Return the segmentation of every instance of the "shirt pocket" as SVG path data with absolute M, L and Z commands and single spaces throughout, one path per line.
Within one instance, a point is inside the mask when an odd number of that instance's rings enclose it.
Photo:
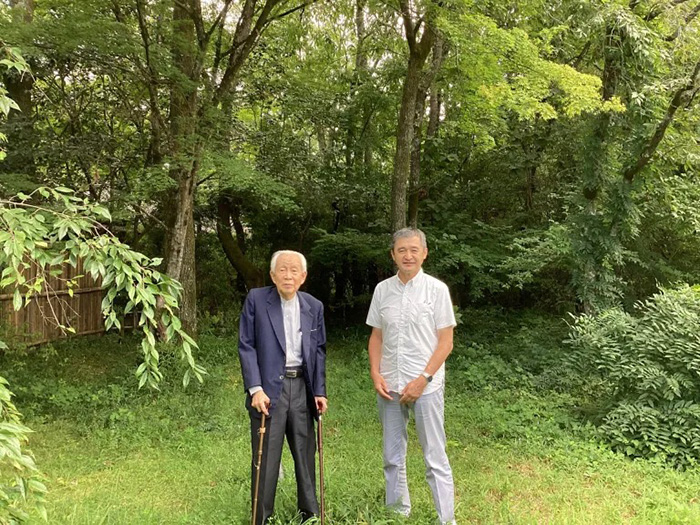
M 433 325 L 434 309 L 434 305 L 429 302 L 416 302 L 411 307 L 411 318 L 412 322 L 424 327 L 429 327 Z

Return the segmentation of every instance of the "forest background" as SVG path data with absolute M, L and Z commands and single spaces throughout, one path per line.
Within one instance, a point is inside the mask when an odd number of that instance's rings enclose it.
M 105 312 L 109 328 L 125 309 L 119 298 L 136 272 L 153 293 L 142 298 L 148 312 L 168 311 L 165 323 L 179 342 L 188 377 L 202 377 L 190 349 L 212 376 L 187 395 L 161 377 L 160 368 L 179 370 L 173 344 L 155 343 L 159 322 L 146 315 L 143 345 L 126 333 L 93 341 L 32 350 L 8 332 L 1 364 L 17 406 L 37 433 L 40 478 L 31 462 L 10 466 L 0 499 L 0 518 L 29 519 L 22 511 L 34 497 L 42 501 L 46 478 L 59 496 L 48 508 L 66 522 L 139 522 L 160 520 L 156 506 L 140 501 L 141 518 L 128 517 L 103 493 L 86 517 L 76 517 L 87 495 L 68 490 L 82 449 L 117 450 L 116 442 L 140 454 L 164 437 L 175 399 L 207 408 L 181 417 L 212 416 L 215 420 L 183 425 L 201 446 L 201 425 L 232 441 L 245 417 L 212 401 L 224 394 L 236 403 L 235 333 L 242 300 L 248 289 L 268 283 L 268 256 L 279 248 L 297 249 L 307 255 L 310 273 L 304 288 L 324 302 L 331 331 L 329 349 L 347 369 L 364 374 L 362 322 L 375 284 L 392 273 L 389 232 L 409 224 L 427 232 L 430 252 L 425 269 L 449 284 L 460 322 L 458 342 L 448 365 L 456 393 L 492 404 L 477 416 L 462 406 L 451 415 L 461 422 L 451 446 L 484 442 L 510 451 L 494 463 L 528 478 L 541 467 L 562 474 L 569 466 L 557 462 L 556 447 L 575 442 L 573 458 L 589 457 L 596 480 L 577 479 L 579 508 L 558 497 L 533 507 L 500 484 L 482 498 L 463 487 L 462 518 L 488 522 L 555 519 L 632 521 L 686 520 L 698 513 L 692 486 L 700 453 L 700 243 L 700 142 L 700 4 L 697 0 L 561 1 L 377 0 L 3 0 L 0 5 L 2 148 L 0 179 L 4 250 L 2 284 L 22 291 L 16 309 L 43 289 L 12 278 L 23 257 L 12 259 L 21 227 L 40 236 L 22 246 L 23 254 L 51 263 L 41 250 L 86 256 L 102 222 L 117 249 L 94 268 L 113 286 Z M 607 468 L 641 471 L 655 495 L 640 503 L 623 490 L 611 502 L 585 492 L 586 483 L 609 483 Z M 379 523 L 382 518 L 380 487 L 371 485 L 370 508 L 358 510 L 338 493 L 337 522 Z M 69 463 L 47 458 L 66 437 L 77 446 Z M 338 391 L 355 400 L 357 385 L 338 372 Z M 3 418 L 21 425 L 3 385 Z M 223 519 L 245 515 L 244 490 Z M 160 407 L 157 423 L 145 424 L 145 401 Z M 51 211 L 15 221 L 13 213 L 33 207 Z M 189 503 L 181 521 L 211 523 L 212 515 L 193 517 Z M 336 429 L 359 415 L 339 409 Z M 135 391 L 139 382 L 163 388 L 160 394 Z M 524 435 L 543 445 L 517 452 Z M 679 501 L 655 489 L 675 483 Z M 144 353 L 136 382 L 127 370 Z M 554 464 L 532 467 L 532 457 L 548 457 Z M 214 497 L 232 498 L 233 480 Z M 29 429 L 6 431 L 22 441 Z M 52 227 L 37 228 L 37 215 Z

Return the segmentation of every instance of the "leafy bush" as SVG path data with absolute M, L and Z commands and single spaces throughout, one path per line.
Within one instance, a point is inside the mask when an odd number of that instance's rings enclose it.
M 21 416 L 12 401 L 12 393 L 9 389 L 7 380 L 0 376 L 0 523 L 14 524 L 26 520 L 29 516 L 27 509 L 34 508 L 47 520 L 43 500 L 46 489 L 42 482 L 32 455 L 24 447 L 28 441 L 27 436 L 32 431 L 21 423 Z M 17 50 L 6 46 L 0 40 L 0 64 L 9 71 L 15 69 L 17 73 L 28 73 L 29 67 Z M 16 103 L 7 96 L 7 91 L 0 82 L 0 120 L 4 119 L 11 109 L 19 109 Z M 0 132 L 0 162 L 7 155 L 1 145 L 7 138 Z M 2 277 L 2 287 L 7 285 L 8 268 L 3 268 Z M 4 259 L 15 250 L 4 247 Z M 0 340 L 0 353 L 8 346 Z M 18 301 L 16 292 L 14 303 L 15 307 L 23 300 Z
M 571 233 L 565 224 L 553 223 L 545 229 L 531 229 L 514 238 L 508 246 L 509 254 L 500 265 L 498 270 L 506 275 L 506 287 L 522 290 L 530 290 L 538 299 L 538 304 L 558 310 L 569 307 L 574 303 L 575 290 L 571 285 L 572 273 L 574 265 L 570 237 Z
M 568 342 L 573 348 L 572 359 L 579 370 L 601 376 L 606 387 L 602 392 L 604 410 L 599 421 L 599 430 L 615 449 L 633 457 L 660 458 L 682 468 L 694 464 L 700 459 L 700 286 L 663 290 L 645 301 L 635 304 L 635 316 L 618 308 L 608 310 L 596 316 L 583 315 L 575 319 Z
M 362 233 L 356 230 L 348 229 L 334 234 L 329 234 L 319 230 L 314 230 L 318 236 L 309 255 L 310 274 L 309 291 L 324 302 L 330 310 L 348 307 L 357 309 L 361 314 L 358 319 L 365 316 L 375 284 L 391 274 L 393 265 L 389 255 L 391 239 L 388 235 Z
M 100 221 L 111 220 L 110 212 L 104 207 L 77 196 L 71 189 L 63 187 L 40 187 L 28 195 L 21 193 L 9 200 L 0 198 L 0 265 L 2 269 L 0 287 L 13 290 L 12 308 L 19 310 L 40 294 L 53 295 L 49 279 L 62 276 L 64 265 L 77 266 L 78 260 L 82 260 L 85 273 L 100 281 L 105 293 L 101 307 L 107 331 L 112 327 L 121 328 L 116 304 L 118 296 L 128 300 L 122 313 L 139 312 L 138 331 L 144 335 L 141 344 L 144 360 L 136 372 L 140 387 L 147 385 L 155 389 L 163 376 L 158 367 L 160 357 L 156 347 L 156 335 L 160 334 L 165 341 L 178 341 L 180 357 L 188 366 L 183 381 L 186 386 L 193 375 L 201 382 L 206 371 L 195 362 L 192 350 L 198 348 L 193 339 L 183 331 L 180 321 L 176 314 L 181 285 L 155 269 L 161 264 L 162 259 L 151 259 L 118 240 Z M 75 333 L 75 329 L 67 325 L 55 314 L 47 314 L 53 323 L 67 333 Z M 24 273 L 34 265 L 37 275 L 28 279 Z M 67 282 L 70 296 L 77 282 L 70 278 Z
M 22 447 L 26 445 L 28 434 L 32 431 L 21 423 L 20 414 L 11 400 L 12 394 L 9 390 L 7 381 L 0 376 L 0 450 L 2 461 L 0 473 L 0 523 L 18 523 L 28 519 L 27 502 L 31 500 L 33 508 L 46 520 L 46 511 L 44 505 L 44 496 L 46 490 L 31 453 Z
M 455 211 L 447 204 L 428 200 L 425 204 L 429 224 L 424 227 L 428 240 L 429 256 L 426 262 L 427 271 L 445 281 L 450 288 L 453 298 L 462 303 L 480 299 L 487 295 L 501 292 L 504 288 L 502 275 L 497 272 L 498 267 L 507 255 L 505 247 L 511 242 L 512 232 L 508 226 L 494 226 L 475 219 L 462 210 Z

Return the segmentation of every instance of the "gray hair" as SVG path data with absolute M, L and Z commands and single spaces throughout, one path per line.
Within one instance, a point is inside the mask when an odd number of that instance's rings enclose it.
M 401 229 L 397 231 L 393 234 L 392 243 L 391 249 L 393 249 L 397 241 L 402 238 L 407 238 L 418 237 L 423 248 L 427 249 L 427 241 L 424 232 L 416 228 L 407 227 Z
M 270 263 L 270 271 L 274 273 L 277 260 L 281 255 L 294 255 L 298 256 L 301 262 L 303 272 L 307 272 L 307 263 L 306 259 L 304 255 L 296 251 L 290 250 L 280 250 L 273 253 Z

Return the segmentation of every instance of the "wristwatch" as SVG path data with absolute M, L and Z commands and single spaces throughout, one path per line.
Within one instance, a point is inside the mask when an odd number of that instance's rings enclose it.
M 433 379 L 433 376 L 424 371 L 421 374 L 426 380 L 429 384 Z

